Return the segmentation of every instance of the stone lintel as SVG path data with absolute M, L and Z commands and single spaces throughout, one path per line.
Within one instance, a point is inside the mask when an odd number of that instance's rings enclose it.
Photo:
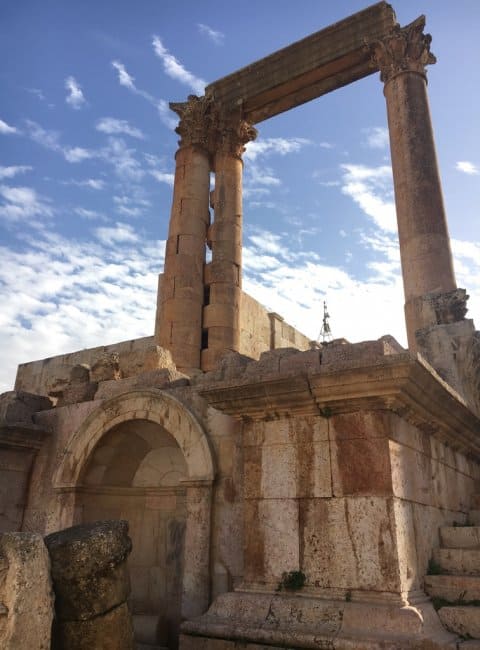
M 480 459 L 480 419 L 473 414 L 458 394 L 449 387 L 422 358 L 403 353 L 387 356 L 372 363 L 353 364 L 349 367 L 346 363 L 340 368 L 326 367 L 314 372 L 299 372 L 293 377 L 291 373 L 259 380 L 253 376 L 250 380 L 233 380 L 211 385 L 199 392 L 211 406 L 240 420 L 288 417 L 298 414 L 313 414 L 325 417 L 362 410 L 389 410 L 396 413 L 425 432 L 436 436 L 454 448 Z
M 385 38 L 392 30 L 396 24 L 395 14 L 392 7 L 385 2 L 378 2 L 370 7 L 334 24 L 214 82 L 206 87 L 206 96 L 227 107 L 242 107 L 243 118 L 251 123 L 257 123 L 376 72 L 379 68 L 371 62 L 371 53 L 366 45 Z

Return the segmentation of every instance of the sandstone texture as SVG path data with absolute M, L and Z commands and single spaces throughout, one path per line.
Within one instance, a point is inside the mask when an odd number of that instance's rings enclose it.
M 50 650 L 52 621 L 54 613 L 54 601 L 49 571 L 50 564 L 47 550 L 40 535 L 28 533 L 0 533 L 0 647 L 4 650 L 19 650 L 23 648 L 30 650 Z
M 126 600 L 130 592 L 130 584 L 127 566 L 127 558 L 131 550 L 131 541 L 128 535 L 128 524 L 124 521 L 104 521 L 86 525 L 76 526 L 47 536 L 45 540 L 51 559 L 52 577 L 55 594 L 56 625 L 54 629 L 55 643 L 58 649 L 74 650 L 86 648 L 133 648 L 133 629 Z

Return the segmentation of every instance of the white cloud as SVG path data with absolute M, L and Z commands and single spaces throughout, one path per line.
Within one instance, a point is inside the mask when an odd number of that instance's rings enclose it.
M 14 251 L 6 247 L 0 247 L 0 301 L 9 307 L 0 312 L 0 325 L 2 332 L 2 363 L 0 367 L 0 391 L 13 389 L 16 364 L 31 360 L 136 337 L 151 335 L 153 331 L 158 273 L 161 269 L 164 241 L 139 240 L 134 242 L 128 234 L 119 247 L 118 236 L 121 231 L 116 227 L 113 239 L 108 236 L 106 244 L 89 240 L 73 242 L 51 232 L 41 232 L 23 241 L 23 249 Z
M 217 45 L 222 45 L 226 36 L 220 31 L 215 30 L 205 24 L 199 23 L 198 25 L 198 29 L 201 34 L 207 36 L 211 41 Z
M 12 178 L 18 174 L 24 173 L 32 170 L 33 168 L 30 166 L 20 165 L 22 166 L 16 166 L 0 167 L 0 179 Z
M 353 199 L 367 216 L 383 231 L 393 233 L 397 231 L 395 206 L 393 199 L 393 186 L 391 166 L 368 167 L 364 165 L 344 164 L 340 167 L 343 171 L 342 182 L 342 192 Z
M 135 79 L 127 72 L 124 65 L 118 61 L 113 61 L 112 66 L 117 70 L 119 83 L 123 86 L 128 88 L 132 90 L 136 90 L 135 83 L 134 84 Z
M 62 150 L 65 158 L 67 162 L 74 163 L 81 162 L 84 160 L 96 157 L 97 153 L 91 150 L 88 150 L 82 147 L 67 147 Z
M 36 218 L 41 216 L 50 217 L 53 215 L 53 211 L 46 199 L 40 197 L 33 188 L 18 186 L 15 187 L 0 185 L 0 192 L 3 202 L 0 206 L 0 216 L 4 217 L 6 221 L 13 222 L 25 221 L 35 228 L 41 228 L 41 224 Z
M 96 125 L 96 129 L 101 132 L 109 134 L 125 134 L 138 139 L 144 139 L 145 137 L 141 130 L 131 125 L 125 120 L 118 119 L 110 117 L 105 117 L 97 121 Z
M 86 101 L 80 86 L 73 76 L 69 76 L 69 77 L 65 79 L 65 89 L 69 92 L 65 100 L 73 109 L 79 110 L 82 106 L 86 104 Z
M 17 127 L 13 127 L 8 124 L 4 121 L 0 119 L 0 134 L 11 134 L 18 133 Z
M 29 137 L 38 144 L 50 150 L 54 151 L 63 155 L 67 162 L 73 163 L 77 163 L 87 159 L 93 158 L 97 156 L 98 152 L 86 149 L 82 147 L 75 147 L 63 146 L 60 142 L 60 134 L 56 131 L 45 129 L 35 122 L 31 120 L 26 120 L 27 130 Z
M 102 221 L 108 221 L 108 219 L 101 213 L 95 210 L 92 210 L 81 207 L 74 208 L 75 215 L 76 214 L 82 218 L 89 220 Z
M 174 174 L 160 171 L 156 170 L 150 170 L 149 172 L 156 180 L 160 182 L 165 183 L 170 186 L 173 187 L 174 183 Z
M 389 145 L 389 130 L 385 127 L 373 127 L 364 129 L 366 136 L 366 144 L 369 148 L 376 149 L 386 149 Z
M 133 243 L 137 242 L 139 238 L 131 226 L 128 224 L 117 222 L 115 227 L 101 227 L 96 229 L 95 232 L 96 237 L 105 245 L 129 243 Z
M 198 95 L 203 95 L 207 82 L 188 71 L 163 45 L 161 40 L 158 36 L 154 36 L 152 42 L 155 54 L 162 60 L 165 73 L 172 78 L 188 86 Z
M 80 187 L 85 187 L 96 190 L 103 190 L 105 187 L 105 182 L 101 179 L 97 179 L 89 178 L 91 179 L 80 180 L 76 180 L 72 179 L 68 181 L 63 181 L 62 184 L 68 185 L 72 185 Z
M 458 161 L 455 167 L 457 170 L 469 175 L 476 175 L 480 174 L 480 170 L 478 166 L 471 162 L 467 161 Z
M 135 150 L 128 147 L 123 139 L 112 136 L 108 138 L 108 145 L 102 152 L 102 157 L 108 162 L 113 165 L 116 174 L 122 179 L 132 181 L 139 181 L 143 178 L 145 173 L 135 155 Z
M 334 148 L 334 145 L 326 141 L 323 141 L 319 143 L 319 145 L 321 148 L 330 149 Z
M 160 119 L 168 129 L 173 130 L 176 126 L 178 122 L 178 118 L 175 118 L 169 108 L 168 102 L 163 99 L 157 99 L 147 92 L 136 87 L 134 78 L 127 71 L 124 65 L 118 61 L 113 61 L 112 66 L 117 70 L 119 83 L 123 86 L 127 88 L 133 93 L 140 96 L 157 109 Z
M 310 140 L 303 138 L 258 138 L 260 139 L 246 143 L 246 150 L 243 156 L 244 160 L 251 161 L 255 161 L 259 156 L 275 154 L 284 155 L 294 152 L 300 151 L 302 147 L 311 144 Z

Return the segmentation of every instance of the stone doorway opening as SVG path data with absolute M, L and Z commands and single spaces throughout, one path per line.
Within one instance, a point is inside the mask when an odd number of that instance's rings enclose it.
M 184 546 L 186 522 L 186 489 L 181 483 L 187 476 L 187 465 L 182 451 L 174 438 L 159 424 L 141 418 L 119 423 L 104 434 L 91 454 L 82 473 L 77 491 L 77 501 L 84 523 L 105 519 L 124 519 L 128 521 L 133 548 L 129 561 L 131 585 L 130 605 L 133 616 L 137 641 L 147 646 L 176 649 L 181 615 L 181 605 L 184 563 Z

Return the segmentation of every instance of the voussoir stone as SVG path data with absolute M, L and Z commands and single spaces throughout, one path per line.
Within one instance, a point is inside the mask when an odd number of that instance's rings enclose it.
M 62 621 L 75 621 L 86 620 L 104 613 L 125 602 L 130 592 L 130 583 L 126 560 L 132 548 L 131 540 L 128 535 L 128 522 L 115 520 L 76 526 L 48 535 L 45 540 L 51 559 L 52 577 L 56 598 L 55 606 L 57 618 Z

